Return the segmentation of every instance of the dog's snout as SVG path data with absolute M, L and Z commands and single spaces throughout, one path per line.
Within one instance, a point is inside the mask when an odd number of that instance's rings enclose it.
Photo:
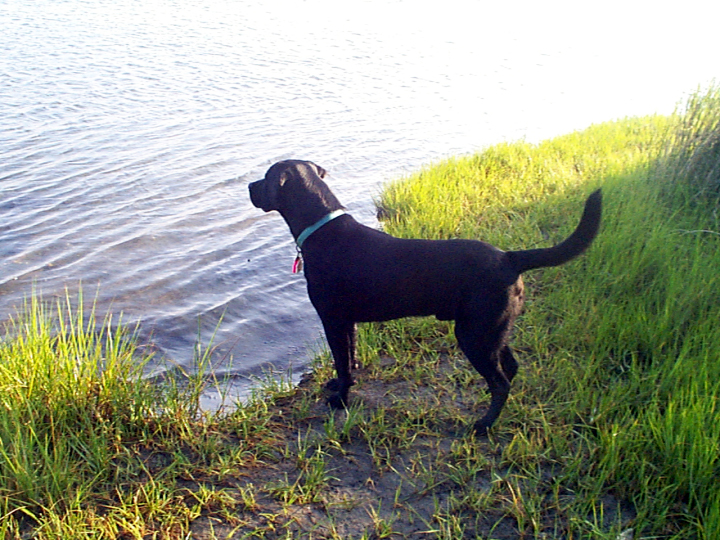
M 254 182 L 250 183 L 248 187 L 251 201 L 254 206 L 261 209 L 262 203 L 260 193 L 260 184 L 263 180 L 259 180 Z

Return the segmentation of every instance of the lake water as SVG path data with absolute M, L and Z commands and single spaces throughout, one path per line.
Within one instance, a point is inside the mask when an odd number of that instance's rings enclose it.
M 715 20 L 703 3 L 674 6 L 654 3 L 492 2 L 461 0 L 427 3 L 379 0 L 265 2 L 258 0 L 1 0 L 0 13 L 0 319 L 7 319 L 35 288 L 47 300 L 77 292 L 81 281 L 86 299 L 95 299 L 99 313 L 122 313 L 124 323 L 140 322 L 141 340 L 157 352 L 152 374 L 176 365 L 191 370 L 196 340 L 207 344 L 214 332 L 213 370 L 232 379 L 232 395 L 243 396 L 250 378 L 269 365 L 299 373 L 322 344 L 321 326 L 306 296 L 303 276 L 290 274 L 295 251 L 288 229 L 277 213 L 265 214 L 251 206 L 246 187 L 278 159 L 309 158 L 330 171 L 329 184 L 359 221 L 375 226 L 373 199 L 384 183 L 446 156 L 473 152 L 493 143 L 522 138 L 535 141 L 617 117 L 670 112 L 687 93 L 718 75 Z M 218 397 L 209 393 L 204 405 L 216 406 Z

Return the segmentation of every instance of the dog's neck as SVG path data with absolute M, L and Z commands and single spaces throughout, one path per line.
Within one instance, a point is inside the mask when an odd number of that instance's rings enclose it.
M 305 230 L 312 227 L 327 216 L 344 208 L 340 202 L 320 178 L 313 178 L 312 181 L 306 181 L 299 185 L 286 185 L 283 192 L 286 201 L 296 201 L 302 197 L 304 205 L 282 204 L 279 210 L 289 227 L 293 236 L 297 240 Z
M 328 214 L 313 224 L 304 229 L 296 238 L 296 242 L 298 249 L 301 249 L 305 240 L 316 231 L 334 219 L 346 213 L 344 209 L 338 209 Z

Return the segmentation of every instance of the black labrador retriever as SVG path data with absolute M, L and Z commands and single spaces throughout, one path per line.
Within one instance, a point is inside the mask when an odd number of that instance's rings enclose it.
M 480 241 L 459 239 L 451 240 L 400 239 L 360 224 L 347 213 L 322 179 L 327 175 L 324 169 L 309 161 L 289 160 L 276 163 L 267 172 L 264 179 L 251 183 L 249 189 L 252 203 L 266 212 L 276 209 L 286 221 L 302 255 L 310 300 L 320 316 L 338 376 L 327 383 L 326 388 L 331 393 L 327 403 L 338 409 L 346 405 L 350 386 L 354 384 L 350 369 L 355 367 L 356 323 L 389 320 L 403 317 L 435 315 L 439 320 L 455 320 L 455 333 L 460 347 L 476 370 L 486 379 L 492 402 L 486 413 L 473 427 L 478 434 L 484 434 L 497 419 L 509 395 L 510 385 L 519 367 L 507 342 L 514 322 L 524 302 L 523 272 L 537 268 L 561 265 L 581 254 L 590 245 L 597 233 L 601 218 L 601 193 L 599 189 L 589 196 L 579 225 L 567 239 L 551 248 L 506 252 Z

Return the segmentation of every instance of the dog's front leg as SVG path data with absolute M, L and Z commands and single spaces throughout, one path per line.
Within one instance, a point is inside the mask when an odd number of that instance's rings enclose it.
M 332 353 L 337 374 L 337 378 L 330 380 L 325 387 L 328 392 L 327 403 L 334 408 L 343 408 L 347 406 L 349 389 L 354 383 L 351 374 L 350 368 L 355 365 L 356 324 L 352 322 L 322 319 L 328 343 Z

